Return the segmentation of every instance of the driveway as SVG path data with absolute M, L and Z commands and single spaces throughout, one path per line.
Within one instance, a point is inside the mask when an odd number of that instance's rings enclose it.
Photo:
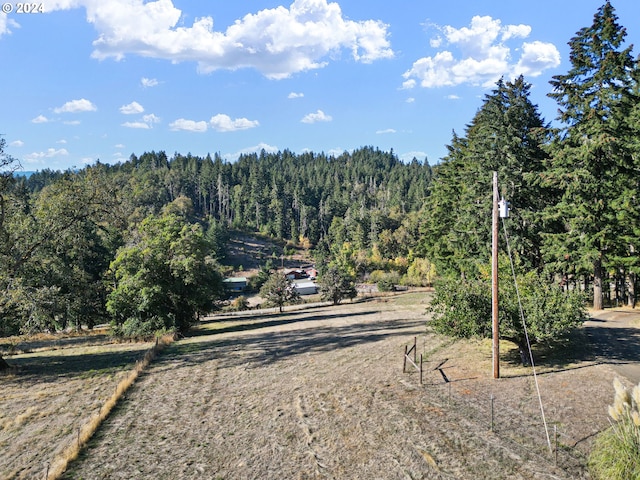
M 633 309 L 616 308 L 592 313 L 592 317 L 585 323 L 585 328 L 592 345 L 592 351 L 598 361 L 612 365 L 616 372 L 634 384 L 640 383 L 640 309 Z

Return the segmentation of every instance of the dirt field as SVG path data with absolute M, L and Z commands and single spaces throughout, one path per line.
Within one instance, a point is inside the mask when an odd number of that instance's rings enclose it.
M 428 294 L 414 293 L 350 304 L 255 316 L 217 317 L 205 322 L 195 334 L 172 345 L 143 374 L 64 477 L 70 479 L 308 479 L 588 479 L 583 463 L 594 435 L 608 425 L 606 408 L 613 398 L 613 370 L 578 349 L 577 357 L 558 363 L 548 357 L 549 366 L 539 368 L 539 383 L 551 444 L 555 446 L 554 426 L 559 444 L 557 459 L 550 453 L 531 371 L 509 361 L 516 356 L 503 347 L 502 379 L 491 379 L 491 342 L 453 342 L 426 333 L 424 310 Z M 404 345 L 412 345 L 414 337 L 426 361 L 423 386 L 416 371 L 402 373 Z M 442 362 L 449 384 L 435 367 Z M 37 440 L 27 448 L 39 449 Z M 9 441 L 2 448 L 12 448 Z

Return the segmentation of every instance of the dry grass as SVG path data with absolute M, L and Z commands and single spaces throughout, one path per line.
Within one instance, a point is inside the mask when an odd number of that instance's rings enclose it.
M 114 344 L 101 343 L 93 346 L 87 346 L 96 340 L 91 337 L 85 342 L 78 338 L 65 346 L 60 345 L 60 336 L 52 340 L 54 349 L 47 348 L 45 340 L 41 337 L 33 341 L 42 342 L 37 351 L 8 357 L 8 361 L 14 368 L 13 372 L 0 376 L 0 477 L 4 480 L 44 478 L 45 472 L 64 451 L 68 445 L 77 444 L 78 432 L 85 432 L 85 426 L 99 416 L 103 406 L 112 396 L 117 385 L 129 376 L 129 372 L 152 345 L 148 343 Z
M 541 390 L 549 424 L 558 428 L 560 448 L 557 468 L 547 449 L 530 370 L 520 367 L 509 344 L 502 344 L 502 379 L 492 380 L 490 341 L 452 341 L 427 332 L 423 312 L 429 296 L 422 293 L 387 296 L 360 303 L 257 316 L 220 317 L 206 322 L 190 337 L 173 343 L 139 375 L 144 362 L 132 369 L 149 345 L 119 345 L 84 348 L 77 347 L 13 357 L 21 372 L 4 379 L 0 395 L 0 450 L 0 479 L 43 478 L 47 463 L 51 465 L 48 478 L 245 479 L 316 478 L 543 479 L 588 478 L 584 463 L 595 433 L 606 427 L 612 372 L 608 365 L 596 364 L 574 344 L 569 359 L 555 351 L 537 352 L 548 361 L 539 367 Z M 425 361 L 425 382 L 421 387 L 416 372 L 402 373 L 402 350 L 416 337 Z M 434 367 L 445 360 L 444 369 L 451 382 L 446 384 Z M 490 428 L 490 395 L 496 406 L 494 430 Z
M 142 478 L 165 479 L 225 478 L 229 479 L 332 478 L 526 479 L 547 478 L 565 479 L 588 478 L 584 461 L 593 435 L 608 424 L 606 417 L 611 371 L 606 365 L 595 365 L 577 358 L 547 368 L 540 379 L 548 422 L 558 428 L 560 448 L 558 468 L 548 450 L 530 372 L 510 361 L 506 344 L 503 353 L 503 379 L 491 379 L 491 354 L 485 342 L 452 342 L 424 331 L 424 295 L 386 297 L 376 301 L 256 317 L 221 318 L 205 324 L 192 337 L 174 343 L 129 392 L 125 403 L 109 418 L 63 478 Z M 402 350 L 417 335 L 419 352 L 426 356 L 425 384 L 420 387 L 415 371 L 402 375 Z M 445 370 L 452 382 L 446 385 L 433 367 L 446 359 Z M 490 395 L 496 400 L 495 429 L 490 429 Z
M 79 428 L 76 441 L 67 446 L 59 457 L 53 461 L 51 469 L 48 472 L 47 480 L 54 480 L 59 478 L 66 470 L 69 464 L 75 460 L 99 427 L 110 414 L 124 394 L 134 383 L 138 377 L 149 365 L 154 360 L 158 353 L 173 342 L 175 337 L 167 335 L 157 340 L 156 344 L 146 352 L 142 360 L 137 361 L 134 368 L 118 384 L 114 392 L 100 409 L 98 413 L 92 416 L 89 421 Z

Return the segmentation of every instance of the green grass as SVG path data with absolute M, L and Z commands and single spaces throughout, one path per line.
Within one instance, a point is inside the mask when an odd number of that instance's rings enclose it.
M 599 436 L 589 458 L 589 470 L 593 478 L 599 480 L 640 480 L 640 446 L 638 442 L 640 434 L 637 427 L 630 421 L 621 421 L 613 425 Z
M 425 310 L 432 296 L 432 292 L 412 292 L 399 295 L 393 299 L 394 304 L 400 306 L 421 306 L 425 308 Z

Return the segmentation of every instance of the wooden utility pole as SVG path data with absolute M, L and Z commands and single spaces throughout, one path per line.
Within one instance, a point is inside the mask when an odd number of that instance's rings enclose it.
M 499 365 L 499 327 L 498 304 L 498 241 L 499 219 L 499 211 L 498 176 L 497 172 L 493 172 L 493 198 L 492 221 L 492 326 L 493 348 L 493 378 L 496 379 L 500 378 Z

